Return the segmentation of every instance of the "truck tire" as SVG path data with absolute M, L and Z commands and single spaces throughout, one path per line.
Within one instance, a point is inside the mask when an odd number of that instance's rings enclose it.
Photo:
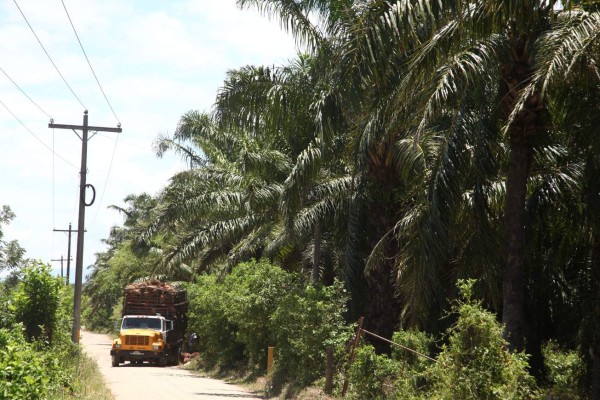
M 159 358 L 157 363 L 159 367 L 165 367 L 167 364 L 167 358 L 165 357 L 161 357 Z
M 119 357 L 117 355 L 113 355 L 111 358 L 112 362 L 112 367 L 119 367 Z

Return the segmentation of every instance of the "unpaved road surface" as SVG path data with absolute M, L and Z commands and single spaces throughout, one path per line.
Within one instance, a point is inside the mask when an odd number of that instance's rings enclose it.
M 110 355 L 111 339 L 105 335 L 82 331 L 81 343 L 86 353 L 96 360 L 108 386 L 118 400 L 134 400 L 138 399 L 151 400 L 218 400 L 233 399 L 256 400 L 262 399 L 257 394 L 253 394 L 238 386 L 232 385 L 219 380 L 199 377 L 188 371 L 175 367 L 166 367 L 162 368 L 145 363 L 142 365 L 122 364 L 118 367 L 112 367 Z

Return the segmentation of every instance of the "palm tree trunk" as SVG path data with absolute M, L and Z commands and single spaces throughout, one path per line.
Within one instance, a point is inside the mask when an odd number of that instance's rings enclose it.
M 538 94 L 533 94 L 525 104 L 525 109 L 519 113 L 510 127 L 509 135 L 510 159 L 507 173 L 505 217 L 506 251 L 506 262 L 503 280 L 503 310 L 502 319 L 505 326 L 505 336 L 512 351 L 523 351 L 525 342 L 525 209 L 527 191 L 527 185 L 532 161 L 534 136 L 547 132 L 542 116 L 545 111 L 545 107 Z M 503 68 L 500 89 L 501 106 L 505 119 L 512 114 L 520 91 L 530 81 L 533 69 L 529 51 L 528 41 L 521 38 L 515 38 L 509 61 Z
M 365 324 L 365 329 L 391 340 L 394 331 L 398 326 L 400 315 L 400 302 L 396 294 L 393 255 L 398 254 L 397 242 L 391 241 L 383 252 L 388 255 L 369 271 L 367 275 L 368 300 L 366 305 Z M 370 248 L 372 249 L 377 242 L 393 227 L 394 215 L 397 211 L 392 196 L 385 198 L 383 194 L 379 193 L 378 200 L 369 209 L 371 229 L 372 234 Z M 389 354 L 391 350 L 389 343 L 379 340 L 371 340 L 370 342 L 374 347 L 377 354 Z M 382 182 L 394 182 L 393 176 L 387 175 Z M 381 184 L 381 187 L 393 187 L 393 184 Z
M 524 347 L 525 313 L 525 273 L 524 269 L 525 251 L 525 203 L 527 191 L 527 184 L 531 162 L 532 149 L 526 136 L 517 134 L 510 135 L 510 150 L 511 150 L 506 187 L 505 225 L 506 241 L 506 265 L 503 280 L 503 322 L 505 326 L 505 336 L 509 343 L 511 350 L 521 351 Z
M 385 338 L 391 339 L 395 329 L 399 321 L 399 302 L 395 295 L 395 289 L 393 283 L 392 275 L 393 265 L 389 261 L 381 263 L 370 272 L 367 278 L 368 294 L 368 300 L 366 308 L 365 323 L 365 328 Z M 371 343 L 378 354 L 389 353 L 391 349 L 389 344 L 380 340 L 373 340 Z

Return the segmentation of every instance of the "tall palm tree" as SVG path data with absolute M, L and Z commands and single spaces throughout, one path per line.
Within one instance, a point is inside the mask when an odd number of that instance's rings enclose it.
M 160 157 L 165 151 L 175 151 L 191 162 L 193 168 L 176 174 L 161 195 L 156 218 L 143 235 L 147 239 L 157 234 L 169 233 L 177 238 L 166 254 L 167 265 L 200 258 L 200 263 L 195 267 L 204 269 L 223 261 L 227 267 L 241 259 L 260 257 L 266 246 L 278 231 L 278 202 L 282 189 L 281 183 L 291 166 L 287 156 L 256 136 L 240 131 L 230 133 L 218 129 L 208 115 L 196 112 L 188 112 L 182 119 L 173 138 L 161 137 L 156 144 L 157 153 Z
M 248 67 L 232 72 L 218 96 L 214 109 L 216 123 L 223 129 L 241 129 L 266 139 L 275 146 L 281 146 L 292 161 L 293 165 L 283 184 L 281 211 L 285 228 L 284 234 L 287 239 L 304 249 L 306 264 L 312 265 L 312 282 L 317 284 L 323 271 L 321 261 L 335 261 L 339 257 L 322 256 L 322 249 L 332 249 L 330 245 L 337 242 L 327 224 L 339 210 L 339 205 L 351 184 L 345 162 L 339 156 L 344 146 L 343 136 L 336 134 L 343 128 L 344 120 L 339 108 L 339 101 L 332 92 L 328 81 L 319 75 L 330 61 L 323 57 L 300 55 L 285 66 L 276 68 Z M 329 274 L 334 266 L 327 262 Z M 328 246 L 321 246 L 323 240 L 327 240 Z
M 550 30 L 560 14 L 554 8 L 556 1 L 519 2 L 515 1 L 449 2 L 424 2 L 415 3 L 397 3 L 389 6 L 385 18 L 381 18 L 379 33 L 372 38 L 370 43 L 376 53 L 390 52 L 390 46 L 410 52 L 405 75 L 395 90 L 396 103 L 401 110 L 408 101 L 414 104 L 404 118 L 411 118 L 419 136 L 438 116 L 452 106 L 457 111 L 466 94 L 483 87 L 495 87 L 495 97 L 498 107 L 497 124 L 503 126 L 509 151 L 509 159 L 506 171 L 505 232 L 505 265 L 503 273 L 503 294 L 502 315 L 511 348 L 518 350 L 524 349 L 525 323 L 525 204 L 534 150 L 548 136 L 551 124 L 547 110 L 547 100 L 537 86 L 529 86 L 538 67 L 535 63 L 539 53 L 538 41 Z M 371 64 L 372 71 L 380 70 L 381 59 L 375 58 Z M 564 11 L 565 18 L 569 18 L 569 13 Z

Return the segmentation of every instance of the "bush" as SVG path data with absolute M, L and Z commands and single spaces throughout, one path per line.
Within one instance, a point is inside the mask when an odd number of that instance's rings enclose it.
M 22 322 L 25 327 L 28 339 L 40 338 L 42 332 L 40 327 L 44 327 L 44 334 L 47 339 L 51 341 L 59 305 L 59 292 L 62 285 L 61 279 L 51 275 L 49 266 L 39 262 L 35 262 L 23 269 L 23 277 L 14 296 L 14 302 L 15 316 L 18 321 Z
M 283 297 L 294 288 L 294 275 L 284 271 L 279 267 L 264 261 L 238 264 L 220 283 L 215 276 L 209 275 L 199 277 L 197 283 L 188 286 L 188 296 L 190 300 L 189 323 L 189 331 L 198 333 L 200 350 L 204 355 L 204 361 L 214 365 L 218 364 L 223 367 L 228 368 L 241 364 L 253 368 L 265 369 L 267 347 L 274 344 L 274 339 L 269 320 Z
M 202 355 L 202 360 L 209 369 L 217 364 L 227 368 L 241 362 L 243 356 L 243 349 L 236 336 L 236 326 L 229 319 L 226 313 L 227 294 L 222 283 L 218 283 L 216 277 L 212 275 L 204 275 L 197 278 L 197 284 L 191 284 L 187 286 L 189 302 L 188 322 L 188 331 L 197 333 L 199 338 L 198 348 Z
M 356 349 L 355 358 L 354 362 L 348 372 L 348 378 L 350 383 L 348 397 L 351 399 L 363 400 L 361 399 L 383 399 L 388 397 L 394 381 L 400 371 L 400 363 L 399 363 L 385 355 L 376 355 L 374 348 L 370 345 L 364 345 Z
M 548 379 L 551 387 L 546 390 L 546 398 L 560 399 L 565 400 L 576 400 L 580 399 L 579 383 L 583 376 L 584 372 L 584 365 L 582 360 L 578 353 L 574 351 L 563 351 L 555 342 L 548 342 L 543 349 L 543 353 L 548 374 Z
M 273 334 L 269 324 L 270 318 L 277 309 L 282 298 L 294 288 L 293 281 L 294 275 L 283 271 L 280 267 L 272 265 L 266 262 L 252 262 L 240 264 L 224 279 L 225 306 L 227 318 L 236 328 L 236 340 L 244 346 L 244 353 L 251 366 L 258 365 L 260 369 L 266 368 L 266 352 L 268 347 L 274 344 Z
M 448 331 L 447 343 L 442 347 L 436 363 L 411 352 L 393 347 L 391 358 L 375 355 L 372 348 L 365 346 L 358 350 L 355 365 L 350 369 L 351 395 L 355 398 L 384 398 L 387 393 L 387 383 L 394 379 L 394 398 L 417 400 L 433 399 L 444 400 L 515 400 L 532 399 L 538 396 L 534 380 L 527 372 L 528 365 L 526 355 L 522 353 L 514 354 L 509 351 L 507 342 L 502 338 L 502 328 L 492 313 L 484 310 L 479 302 L 472 299 L 471 295 L 474 281 L 468 281 L 458 283 L 464 301 L 456 302 L 452 309 L 458 316 L 457 321 Z M 393 341 L 426 355 L 429 354 L 433 341 L 421 332 L 401 331 L 394 334 Z M 573 384 L 573 371 L 577 369 L 572 359 L 563 357 L 559 363 L 563 366 L 556 379 L 561 382 L 560 387 Z
M 333 286 L 316 288 L 311 286 L 289 292 L 282 300 L 271 318 L 271 327 L 276 343 L 275 378 L 277 383 L 286 382 L 293 382 L 301 386 L 307 385 L 325 374 L 327 347 L 332 346 L 340 356 L 352 333 L 351 328 L 345 324 L 343 316 L 346 310 L 347 294 L 342 284 L 338 281 Z
M 472 299 L 472 290 L 474 280 L 458 283 L 464 301 L 457 303 L 453 308 L 458 315 L 458 320 L 449 331 L 448 344 L 444 346 L 435 364 L 429 370 L 429 378 L 433 386 L 432 392 L 428 397 L 434 399 L 470 399 L 474 400 L 511 399 L 517 400 L 530 399 L 534 397 L 535 384 L 533 379 L 527 372 L 527 356 L 523 353 L 513 353 L 508 350 L 508 344 L 502 337 L 502 328 L 493 314 L 483 309 L 480 303 Z
M 40 342 L 28 343 L 24 337 L 22 325 L 16 325 L 12 330 L 0 329 L 0 399 L 26 399 L 31 400 L 47 398 L 49 394 L 61 390 L 66 384 L 68 375 L 63 367 L 60 359 L 55 352 Z
M 351 334 L 350 328 L 345 325 L 343 317 L 346 307 L 347 296 L 340 282 L 331 287 L 317 288 L 311 287 L 303 288 L 296 282 L 297 276 L 284 271 L 279 267 L 264 261 L 253 261 L 235 266 L 232 273 L 219 282 L 215 276 L 209 275 L 198 277 L 197 283 L 188 285 L 188 295 L 190 302 L 188 332 L 197 332 L 199 339 L 198 347 L 201 353 L 203 366 L 208 369 L 217 366 L 222 368 L 245 367 L 262 370 L 266 367 L 267 347 L 275 345 L 275 372 L 278 382 L 292 382 L 302 387 L 325 374 L 326 349 L 332 345 L 340 355 L 344 345 Z
M 9 328 L 13 326 L 15 322 L 14 313 L 12 309 L 11 300 L 10 296 L 6 295 L 0 291 L 0 328 Z
M 427 370 L 432 367 L 434 361 L 402 348 L 396 346 L 392 346 L 392 359 L 399 365 L 399 371 L 396 379 L 394 383 L 394 389 L 400 398 L 407 399 L 420 398 L 419 393 L 426 392 L 431 389 L 431 384 L 427 378 Z M 427 356 L 431 356 L 431 352 L 434 342 L 432 338 L 424 333 L 414 330 L 406 331 L 402 330 L 394 333 L 392 341 Z

